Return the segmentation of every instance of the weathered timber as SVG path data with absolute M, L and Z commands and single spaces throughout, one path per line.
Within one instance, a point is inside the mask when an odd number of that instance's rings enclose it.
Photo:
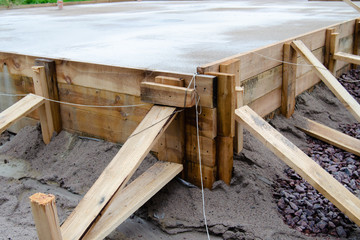
M 45 100 L 41 97 L 36 95 L 30 94 L 28 94 L 28 95 L 17 102 L 5 110 L 0 113 L 0 134 L 4 131 L 17 120 L 23 117 L 43 104 Z
M 126 184 L 156 141 L 161 135 L 172 120 L 176 114 L 175 109 L 176 108 L 153 106 L 149 112 L 133 133 L 131 137 L 127 140 L 113 160 L 109 164 L 72 213 L 67 219 L 61 227 L 62 233 L 64 239 L 79 239 L 104 207 L 116 192 L 124 188 Z
M 199 133 L 200 136 L 203 136 L 208 138 L 213 139 L 217 136 L 217 109 L 215 108 L 211 108 L 201 107 L 201 112 L 198 117 Z M 185 118 L 185 122 L 186 132 L 196 134 L 196 112 L 195 108 L 190 108 L 192 109 L 187 109 L 185 113 L 186 117 Z
M 148 82 L 141 82 L 141 100 L 148 103 L 178 107 L 185 107 L 183 108 L 193 107 L 195 104 L 195 89 L 193 89 L 182 87 L 172 86 L 163 84 Z
M 247 130 L 251 133 L 282 160 L 293 169 L 316 189 L 328 199 L 353 221 L 358 225 L 360 225 L 360 200 L 328 173 L 319 165 L 293 144 L 247 106 L 241 108 L 236 110 L 236 120 L 242 123 Z
M 184 175 L 186 180 L 197 186 L 201 186 L 200 167 L 199 163 L 194 163 L 189 161 L 184 164 Z M 201 170 L 202 168 L 202 172 L 203 186 L 206 188 L 211 189 L 213 184 L 217 179 L 217 168 L 215 167 L 211 167 L 203 165 L 202 164 Z
M 59 93 L 57 85 L 57 81 L 56 68 L 55 61 L 46 59 L 36 59 L 35 61 L 35 65 L 38 66 L 44 66 L 47 84 L 48 90 L 47 88 L 47 93 L 48 97 L 47 98 L 54 100 L 59 100 Z M 60 133 L 62 126 L 60 112 L 60 104 L 55 102 L 50 102 L 51 115 L 52 115 L 54 131 L 57 133 Z
M 55 200 L 55 196 L 51 194 L 36 193 L 29 197 L 31 205 L 32 212 L 36 228 L 39 240 L 62 240 L 59 222 L 56 205 Z
M 360 56 L 347 53 L 342 52 L 338 52 L 334 54 L 334 59 L 351 63 L 356 65 L 360 65 Z
M 183 170 L 183 166 L 180 164 L 165 162 L 157 162 L 144 173 L 132 182 L 121 191 L 118 190 L 101 214 L 91 226 L 82 239 L 84 240 L 89 239 L 104 239 L 109 234 L 154 195 L 177 175 Z
M 216 165 L 216 151 L 217 151 L 215 139 L 199 136 L 200 148 L 201 152 L 200 155 L 202 164 L 209 167 L 215 167 Z M 198 146 L 196 131 L 192 133 L 188 131 L 185 137 L 185 144 L 186 142 L 185 151 L 186 161 L 195 163 L 199 163 L 199 159 Z
M 282 88 L 281 101 L 281 110 L 282 114 L 288 118 L 293 114 L 295 109 L 296 79 L 296 73 L 297 55 L 296 51 L 291 47 L 291 43 L 284 43 L 284 53 L 283 76 Z
M 360 156 L 360 140 L 340 132 L 336 130 L 316 122 L 306 118 L 302 118 L 301 121 L 296 124 L 297 129 L 298 128 L 307 134 L 344 150 Z
M 300 41 L 292 41 L 292 45 L 297 51 L 299 53 L 304 57 L 309 64 L 313 65 L 316 73 L 334 94 L 343 104 L 358 121 L 360 121 L 360 106 L 357 102 L 347 91 L 337 80 L 324 66 L 317 58 L 315 58 L 308 48 Z
M 158 83 L 168 85 L 176 86 L 180 87 L 184 87 L 185 83 L 184 79 L 172 77 L 162 76 L 156 76 L 155 79 L 155 83 Z
M 231 181 L 232 176 L 233 162 L 233 138 L 231 137 L 223 137 L 219 136 L 216 138 L 217 148 L 217 158 L 218 162 L 217 166 L 218 174 L 218 179 L 223 181 L 227 184 L 229 185 Z
M 338 51 L 339 46 L 338 41 L 339 43 L 338 33 L 335 32 L 330 34 L 330 57 L 329 64 L 328 68 L 331 73 L 336 76 L 336 67 L 337 63 L 335 60 L 335 55 Z
M 234 150 L 236 153 L 240 153 L 242 151 L 243 147 L 243 128 L 241 124 L 237 122 L 235 124 L 235 129 L 234 146 Z M 244 88 L 242 87 L 235 87 L 236 99 L 236 108 L 239 108 L 243 106 L 244 104 Z

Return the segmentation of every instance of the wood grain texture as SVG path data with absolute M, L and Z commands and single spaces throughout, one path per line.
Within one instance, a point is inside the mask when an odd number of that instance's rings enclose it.
M 133 136 L 128 139 L 114 158 L 109 164 L 72 213 L 67 219 L 61 227 L 62 233 L 64 239 L 79 239 L 115 193 L 117 191 L 123 189 L 126 184 L 156 141 L 158 139 L 175 116 L 175 108 L 165 107 L 153 106 L 149 112 L 133 133 Z
M 32 94 L 28 94 L 28 95 L 17 102 L 10 107 L 0 113 L 0 134 L 4 131 L 11 125 L 16 121 L 26 115 L 30 112 L 34 110 L 44 103 L 45 100 L 41 97 Z
M 242 151 L 243 147 L 243 127 L 240 123 L 236 122 L 235 125 L 235 131 L 234 144 L 233 142 L 234 147 L 234 151 L 239 154 Z M 239 108 L 243 106 L 244 104 L 244 88 L 242 87 L 235 87 L 236 99 L 236 108 Z
M 252 134 L 281 159 L 328 199 L 353 221 L 358 225 L 360 225 L 360 200 L 342 185 L 314 161 L 270 125 L 247 106 L 241 108 L 236 110 L 236 120 L 242 123 Z
M 186 180 L 199 187 L 201 186 L 200 167 L 199 163 L 187 162 L 184 165 L 184 174 L 185 180 Z M 215 167 L 211 167 L 203 165 L 202 166 L 202 175 L 203 183 L 205 188 L 212 189 L 213 182 L 214 183 L 217 179 L 217 168 Z
M 316 73 L 319 77 L 327 86 L 357 120 L 360 121 L 360 106 L 357 102 L 346 90 L 337 80 L 325 67 L 317 58 L 315 58 L 308 48 L 304 44 L 303 42 L 299 41 L 293 41 L 292 45 L 297 51 L 297 52 L 301 54 L 309 64 L 313 65 Z
M 297 129 L 298 128 L 307 134 L 344 150 L 354 154 L 360 156 L 360 140 L 357 139 L 336 130 L 306 118 L 302 118 L 300 122 L 296 124 Z
M 218 162 L 217 166 L 218 174 L 218 179 L 223 181 L 227 184 L 229 185 L 231 181 L 232 176 L 233 162 L 233 138 L 231 137 L 222 137 L 218 136 L 216 139 L 217 147 L 217 158 Z
M 291 43 L 284 43 L 284 53 L 283 76 L 282 86 L 281 103 L 281 110 L 282 114 L 288 118 L 291 117 L 294 112 L 295 108 L 296 80 L 296 73 L 297 55 L 296 51 L 291 47 Z
M 178 174 L 183 170 L 183 166 L 180 164 L 165 162 L 157 162 L 144 173 L 132 182 L 121 191 L 117 191 L 111 200 L 87 232 L 82 239 L 84 240 L 89 239 L 103 239 L 145 203 Z
M 357 65 L 360 65 L 360 56 L 347 53 L 342 52 L 338 52 L 334 54 L 334 59 L 338 60 L 343 61 Z
M 55 200 L 55 196 L 51 194 L 36 193 L 29 197 L 33 216 L 39 240 L 62 240 L 61 232 L 59 222 Z
M 217 149 L 216 147 L 216 143 L 215 139 L 199 136 L 201 155 L 200 153 L 201 158 L 201 161 L 203 165 L 211 167 L 215 167 L 217 163 L 216 160 L 217 155 L 216 154 Z M 188 132 L 185 137 L 185 151 L 186 161 L 192 162 L 195 163 L 199 163 L 198 145 L 196 131 L 192 133 Z
M 199 131 L 199 135 L 202 136 L 213 139 L 217 136 L 217 109 L 215 108 L 211 108 L 202 107 L 201 112 L 198 117 Z M 186 109 L 185 114 L 185 122 L 186 132 L 191 133 L 196 133 L 196 112 L 195 108 L 189 108 L 191 109 Z
M 144 102 L 168 106 L 188 108 L 189 107 L 193 107 L 195 104 L 195 90 L 190 88 L 180 87 L 167 85 L 163 84 L 148 82 L 141 82 L 141 100 Z

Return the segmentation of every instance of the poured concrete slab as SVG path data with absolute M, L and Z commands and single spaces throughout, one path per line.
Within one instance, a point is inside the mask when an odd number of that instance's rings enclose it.
M 240 0 L 236 1 L 226 0 L 220 1 L 145 1 L 69 6 L 65 6 L 63 10 L 59 10 L 55 7 L 11 10 L 0 10 L 0 51 L 11 52 L 40 56 L 61 58 L 129 67 L 135 67 L 193 73 L 197 66 L 239 53 L 260 47 L 323 27 L 360 16 L 356 11 L 343 2 L 309 2 L 305 0 Z

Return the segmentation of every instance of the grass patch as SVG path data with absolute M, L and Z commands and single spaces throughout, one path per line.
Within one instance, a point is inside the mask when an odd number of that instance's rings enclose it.
M 15 5 L 20 5 L 37 4 L 55 3 L 58 1 L 56 0 L 0 0 L 0 6 L 4 6 L 8 8 Z M 88 1 L 86 0 L 63 0 L 63 2 L 71 2 L 84 1 Z

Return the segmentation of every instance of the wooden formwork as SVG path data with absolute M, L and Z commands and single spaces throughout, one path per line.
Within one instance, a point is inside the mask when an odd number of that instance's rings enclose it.
M 359 106 L 354 103 L 338 85 L 331 74 L 338 75 L 351 67 L 349 63 L 358 64 L 360 59 L 353 54 L 357 54 L 359 46 L 359 20 L 354 19 L 249 52 L 241 54 L 198 67 L 197 75 L 129 68 L 72 61 L 61 59 L 42 59 L 38 57 L 11 53 L 0 53 L 0 90 L 9 93 L 35 93 L 43 97 L 78 104 L 74 105 L 51 103 L 47 101 L 35 104 L 42 104 L 43 110 L 36 111 L 24 118 L 22 123 L 13 126 L 12 130 L 16 132 L 19 128 L 40 118 L 51 124 L 43 134 L 49 136 L 43 140 L 47 143 L 53 132 L 58 132 L 62 129 L 125 144 L 78 206 L 76 210 L 61 227 L 62 235 L 65 239 L 77 239 L 93 235 L 87 230 L 94 231 L 95 236 L 105 236 L 107 226 L 116 227 L 127 215 L 109 220 L 104 216 L 110 216 L 120 204 L 132 194 L 138 186 L 124 188 L 126 183 L 150 149 L 163 161 L 174 162 L 174 167 L 164 171 L 169 175 L 138 200 L 139 204 L 156 192 L 183 168 L 182 177 L 199 186 L 201 182 L 200 170 L 201 165 L 204 187 L 210 188 L 218 178 L 230 185 L 233 163 L 233 154 L 242 150 L 242 130 L 243 124 L 251 131 L 282 159 L 312 183 L 353 220 L 359 225 L 360 214 L 357 208 L 343 203 L 330 187 L 297 163 L 293 156 L 301 153 L 286 141 L 284 146 L 279 148 L 274 137 L 277 133 L 266 125 L 261 118 L 272 114 L 279 109 L 285 116 L 290 117 L 294 110 L 296 96 L 311 88 L 320 81 L 324 81 L 355 117 L 360 120 Z M 152 127 L 155 120 L 159 120 L 160 115 L 169 121 L 159 125 L 145 141 L 144 135 L 136 141 L 132 137 L 140 130 Z M 131 146 L 143 144 L 141 154 L 136 156 L 136 162 L 120 158 L 136 151 Z M 108 106 L 137 105 L 127 108 L 94 108 L 83 105 L 104 105 Z M 308 122 L 303 129 L 314 131 L 315 127 Z M 200 97 L 200 115 L 194 106 Z M 316 174 L 332 179 L 320 169 Z M 309 159 L 304 156 L 307 166 L 313 166 Z M 265 136 L 273 134 L 270 145 Z M 356 203 L 359 202 L 346 192 L 347 196 Z M 115 173 L 112 168 L 127 170 Z M 340 186 L 336 185 L 338 191 L 346 191 Z M 109 177 L 116 180 L 109 183 Z M 140 184 L 148 184 L 139 179 Z M 150 174 L 145 180 L 154 176 Z M 162 108 L 156 105 L 167 105 Z M 0 106 L 4 110 L 6 106 Z

